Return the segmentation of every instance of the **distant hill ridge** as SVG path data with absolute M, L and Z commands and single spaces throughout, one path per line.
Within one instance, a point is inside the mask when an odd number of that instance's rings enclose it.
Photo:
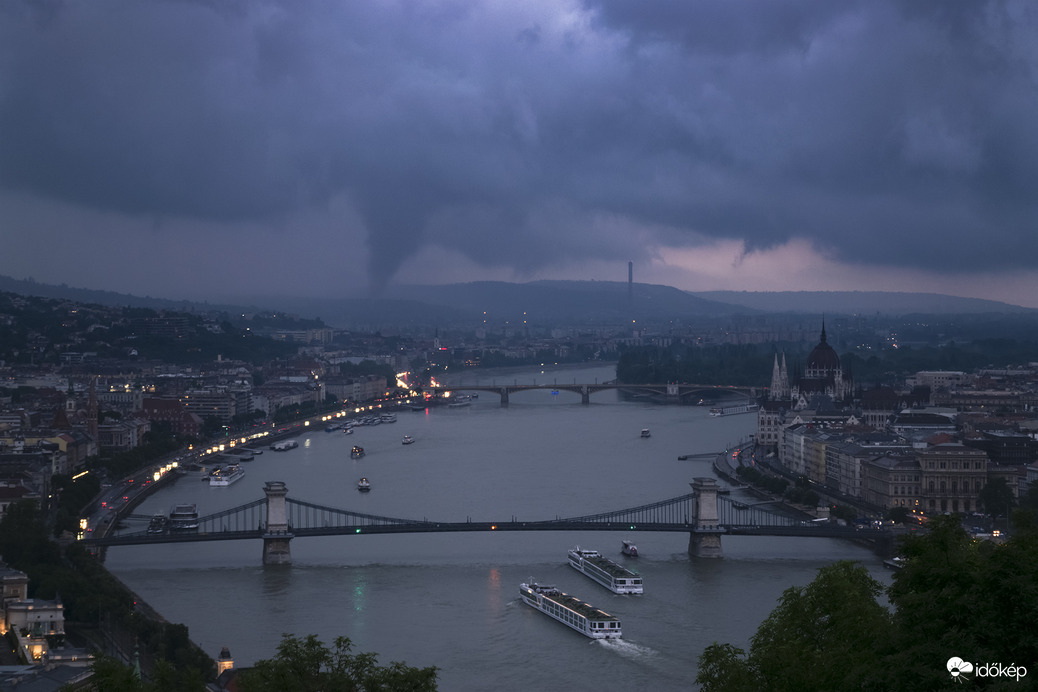
M 243 296 L 238 303 L 201 303 L 52 285 L 0 276 L 0 291 L 98 304 L 194 312 L 286 311 L 307 318 L 319 318 L 332 327 L 430 325 L 480 321 L 485 311 L 491 324 L 506 321 L 518 324 L 527 319 L 530 324 L 620 324 L 635 321 L 649 322 L 771 313 L 826 315 L 851 314 L 909 315 L 914 314 L 1038 314 L 1035 310 L 996 301 L 922 293 L 878 292 L 749 292 L 729 291 L 689 292 L 663 285 L 602 281 L 541 281 L 517 283 L 487 281 L 455 284 L 395 286 L 378 298 L 289 298 L 282 296 Z
M 997 301 L 929 293 L 886 292 L 876 291 L 843 291 L 827 292 L 821 291 L 777 292 L 710 291 L 694 293 L 703 298 L 742 306 L 765 312 L 872 314 L 877 313 L 889 315 L 930 314 L 1032 313 L 1038 312 L 1032 309 Z

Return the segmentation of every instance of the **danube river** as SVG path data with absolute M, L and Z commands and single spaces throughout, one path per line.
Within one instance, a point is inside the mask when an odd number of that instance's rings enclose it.
M 338 635 L 351 638 L 355 652 L 377 652 L 380 662 L 403 661 L 412 666 L 438 666 L 440 690 L 693 690 L 698 655 L 715 640 L 744 646 L 786 588 L 808 584 L 819 568 L 837 559 L 859 560 L 886 583 L 880 559 L 863 548 L 834 539 L 745 537 L 723 538 L 724 559 L 693 559 L 687 554 L 688 536 L 682 533 L 516 532 L 325 537 L 293 540 L 291 566 L 263 567 L 259 540 L 110 548 L 106 565 L 168 619 L 188 625 L 191 637 L 214 657 L 227 645 L 240 667 L 273 655 L 282 633 L 315 634 L 329 645 Z M 539 390 L 510 395 L 510 406 L 502 407 L 496 394 L 482 393 L 468 407 L 399 412 L 397 423 L 357 428 L 353 435 L 316 429 L 300 438 L 299 448 L 279 454 L 268 450 L 246 465 L 246 478 L 227 488 L 212 488 L 195 477 L 183 477 L 147 500 L 136 513 L 165 512 L 173 502 L 195 501 L 204 515 L 262 498 L 264 481 L 283 480 L 293 499 L 385 516 L 448 521 L 531 521 L 611 511 L 684 495 L 694 477 L 712 475 L 709 459 L 678 460 L 678 456 L 721 451 L 754 433 L 754 415 L 711 418 L 705 407 L 656 405 L 647 401 L 625 401 L 613 390 L 594 394 L 586 407 L 577 394 Z M 530 578 L 555 585 L 622 619 L 623 640 L 591 641 L 520 602 L 518 584 Z M 637 571 L 644 578 L 644 596 L 617 596 L 567 566 L 566 551 L 576 545 L 596 549 Z M 603 382 L 615 377 L 612 366 L 479 374 L 479 384 Z M 622 539 L 635 540 L 640 557 L 625 558 L 618 553 Z M 364 446 L 367 456 L 352 461 L 348 452 L 353 444 Z M 369 478 L 373 489 L 364 495 L 355 489 L 361 476 Z M 415 444 L 401 445 L 403 434 L 415 437 Z M 462 382 L 478 383 L 471 371 Z

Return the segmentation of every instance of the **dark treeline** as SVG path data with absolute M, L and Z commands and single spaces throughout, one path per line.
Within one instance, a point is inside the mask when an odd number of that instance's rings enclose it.
M 627 383 L 653 383 L 676 382 L 703 384 L 722 384 L 746 386 L 757 386 L 770 381 L 774 355 L 774 351 L 770 346 L 750 345 L 726 345 L 703 347 L 684 345 L 676 345 L 669 347 L 639 347 L 627 348 L 621 353 L 617 366 L 617 380 Z
M 892 379 L 924 370 L 944 370 L 972 372 L 985 367 L 1002 368 L 1012 365 L 1021 365 L 1038 360 L 1038 342 L 1029 340 L 1003 339 L 983 339 L 963 344 L 951 342 L 943 346 L 917 346 L 889 349 L 878 353 L 858 352 L 840 353 L 841 361 L 845 369 L 850 368 L 858 384 L 873 383 L 892 384 Z
M 627 383 L 662 383 L 667 382 L 746 386 L 769 385 L 776 354 L 784 355 L 791 378 L 803 370 L 812 345 L 769 344 L 730 344 L 703 346 L 676 344 L 668 347 L 648 346 L 625 348 L 621 354 L 617 366 L 617 379 Z M 964 344 L 950 343 L 943 346 L 922 346 L 839 352 L 844 371 L 850 373 L 858 386 L 897 385 L 907 376 L 923 370 L 948 370 L 972 372 L 985 367 L 1002 368 L 1012 365 L 1021 365 L 1038 360 L 1038 342 L 1012 339 L 983 339 Z

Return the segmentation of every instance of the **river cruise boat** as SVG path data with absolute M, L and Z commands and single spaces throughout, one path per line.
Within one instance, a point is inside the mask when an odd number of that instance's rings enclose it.
M 357 485 L 358 491 L 363 492 L 369 492 L 371 488 L 370 483 L 366 477 L 364 477 L 359 480 Z
M 352 447 L 351 454 L 351 458 L 356 459 L 362 458 L 365 454 L 364 448 L 356 445 Z
M 169 514 L 169 522 L 168 527 L 170 531 L 186 531 L 197 530 L 199 526 L 199 518 L 197 505 L 185 503 L 183 504 L 176 504 L 171 507 Z
M 523 601 L 527 604 L 590 638 L 599 639 L 622 638 L 621 621 L 615 617 L 557 589 L 553 586 L 536 584 L 531 580 L 530 584 L 520 583 L 520 594 Z
M 460 395 L 455 397 L 454 397 L 449 401 L 448 406 L 450 408 L 455 408 L 466 407 L 471 405 L 471 395 Z
M 209 483 L 210 487 L 223 487 L 231 485 L 241 479 L 245 474 L 244 469 L 237 464 L 214 470 L 209 476 Z
M 711 408 L 710 411 L 710 416 L 716 417 L 746 413 L 757 412 L 760 404 L 747 402 L 742 404 Z
M 638 557 L 638 548 L 632 541 L 624 540 L 622 542 L 621 553 L 626 556 L 631 557 Z
M 282 441 L 276 442 L 270 445 L 270 449 L 273 451 L 287 451 L 298 447 L 298 442 L 294 440 L 284 440 Z
M 587 550 L 576 547 L 568 552 L 569 563 L 572 567 L 617 594 L 643 594 L 643 586 L 641 577 L 622 566 L 602 556 L 597 550 Z

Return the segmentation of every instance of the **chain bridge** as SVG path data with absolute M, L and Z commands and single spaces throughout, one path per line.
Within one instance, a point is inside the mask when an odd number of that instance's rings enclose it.
M 881 549 L 888 549 L 893 535 L 888 529 L 841 526 L 827 521 L 803 521 L 775 511 L 766 503 L 744 503 L 725 496 L 714 478 L 697 478 L 691 483 L 693 492 L 681 496 L 635 507 L 589 515 L 534 521 L 522 521 L 514 517 L 493 521 L 451 522 L 398 518 L 361 513 L 288 498 L 286 484 L 280 481 L 268 481 L 264 486 L 265 498 L 198 518 L 197 527 L 181 530 L 138 530 L 81 540 L 84 546 L 98 548 L 131 545 L 251 539 L 263 541 L 263 564 L 289 564 L 291 560 L 289 544 L 292 539 L 305 537 L 368 534 L 493 531 L 564 531 L 685 532 L 689 534 L 689 554 L 699 557 L 722 557 L 721 535 L 752 535 L 844 538 L 867 542 Z M 151 519 L 141 515 L 127 515 L 124 520 Z

